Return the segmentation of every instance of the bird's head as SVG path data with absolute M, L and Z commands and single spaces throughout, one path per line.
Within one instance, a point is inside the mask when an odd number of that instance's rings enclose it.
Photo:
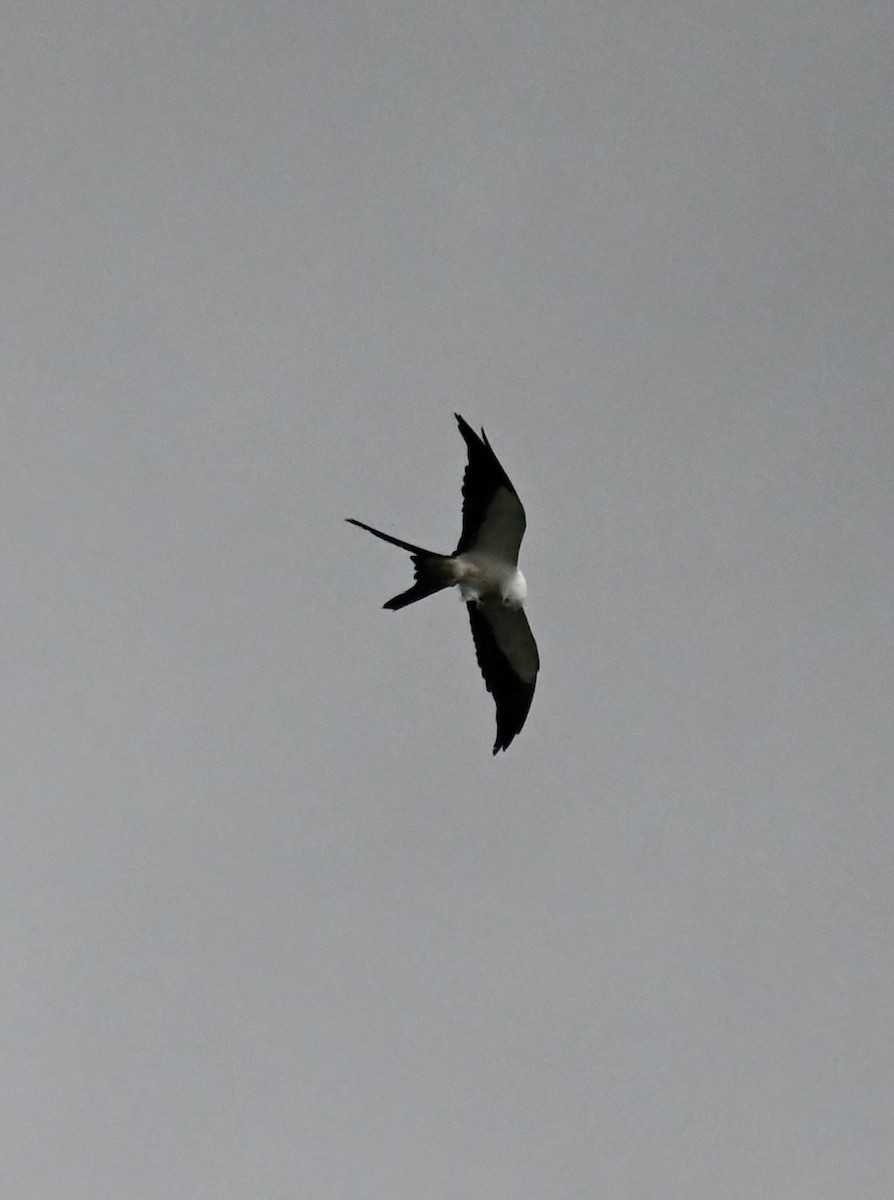
M 501 596 L 501 601 L 504 606 L 511 608 L 521 608 L 527 596 L 527 588 L 526 581 L 520 570 L 516 570 L 515 574 L 504 585 Z

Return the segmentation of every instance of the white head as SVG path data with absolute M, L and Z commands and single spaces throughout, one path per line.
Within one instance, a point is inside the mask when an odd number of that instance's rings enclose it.
M 513 575 L 508 578 L 503 586 L 501 598 L 504 605 L 514 608 L 521 608 L 527 596 L 527 588 L 526 581 L 521 571 L 516 569 Z

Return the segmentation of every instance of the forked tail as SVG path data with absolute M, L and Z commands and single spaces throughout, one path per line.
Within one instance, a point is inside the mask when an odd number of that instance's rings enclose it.
M 415 583 L 410 589 L 392 598 L 384 604 L 385 608 L 394 611 L 398 610 L 450 586 L 454 582 L 446 566 L 452 556 L 443 555 L 406 542 L 375 529 L 364 523 L 352 518 L 345 518 L 348 522 L 371 533 L 375 536 L 410 553 L 414 565 Z

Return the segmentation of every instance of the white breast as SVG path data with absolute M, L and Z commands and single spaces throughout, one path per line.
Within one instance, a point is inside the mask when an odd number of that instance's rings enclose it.
M 512 607 L 520 607 L 526 598 L 527 588 L 525 578 L 515 565 L 478 551 L 471 551 L 452 559 L 453 575 L 465 602 L 477 600 L 486 596 L 497 596 Z

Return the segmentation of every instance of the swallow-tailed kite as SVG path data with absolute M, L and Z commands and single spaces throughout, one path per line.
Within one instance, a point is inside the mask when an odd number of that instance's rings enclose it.
M 452 556 L 435 553 L 393 537 L 350 517 L 347 521 L 410 553 L 415 567 L 415 585 L 384 603 L 386 609 L 397 610 L 450 586 L 457 585 L 468 610 L 478 662 L 487 688 L 495 700 L 497 730 L 493 753 L 506 749 L 523 727 L 533 698 L 539 666 L 538 650 L 522 607 L 527 593 L 526 582 L 516 563 L 525 527 L 525 512 L 516 492 L 490 446 L 483 429 L 480 438 L 459 414 L 454 414 L 469 454 L 463 482 L 463 522 L 460 540 Z

